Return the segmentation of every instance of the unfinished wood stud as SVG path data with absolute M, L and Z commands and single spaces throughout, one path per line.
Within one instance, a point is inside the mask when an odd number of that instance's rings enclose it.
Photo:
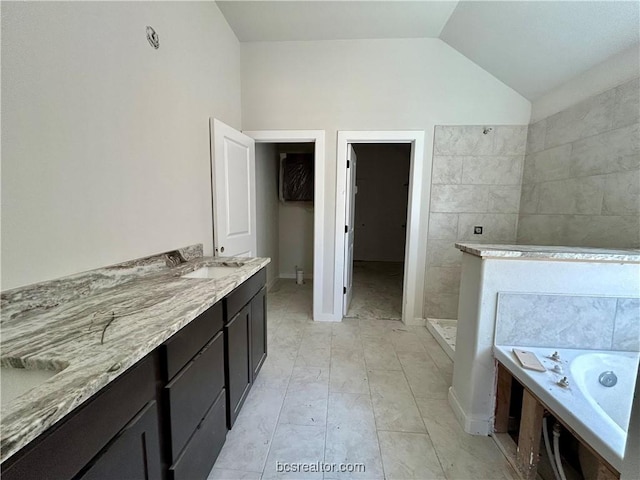
M 495 433 L 506 433 L 508 430 L 508 426 L 510 406 L 512 381 L 512 375 L 499 362 L 497 368 L 498 373 L 496 401 L 494 428 Z
M 535 479 L 537 472 L 544 409 L 540 403 L 526 388 L 523 393 L 523 399 L 521 419 L 517 452 L 517 463 L 520 470 L 525 479 Z

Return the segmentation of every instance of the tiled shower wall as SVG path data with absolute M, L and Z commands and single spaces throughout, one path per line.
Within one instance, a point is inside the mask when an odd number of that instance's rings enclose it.
M 518 243 L 529 244 L 610 247 L 640 247 L 640 83 L 637 79 L 598 95 L 529 126 L 517 238 Z
M 453 246 L 456 241 L 483 243 L 515 243 L 521 190 L 521 180 L 526 146 L 527 126 L 520 126 L 437 126 L 435 132 L 430 215 L 427 251 L 427 269 L 425 287 L 425 313 L 428 318 L 457 319 L 457 311 L 462 254 Z M 483 226 L 483 235 L 474 234 L 474 226 Z

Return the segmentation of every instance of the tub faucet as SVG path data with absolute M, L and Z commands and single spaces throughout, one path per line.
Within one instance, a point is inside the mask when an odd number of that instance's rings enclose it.
M 569 387 L 569 381 L 567 377 L 566 376 L 557 382 L 558 385 L 562 387 L 567 388 Z
M 556 350 L 549 358 L 555 361 L 560 361 L 560 356 L 558 352 Z

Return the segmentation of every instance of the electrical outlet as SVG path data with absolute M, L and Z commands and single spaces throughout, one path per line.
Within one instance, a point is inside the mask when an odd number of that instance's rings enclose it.
M 481 226 L 474 226 L 474 234 L 477 235 L 481 235 L 483 232 L 483 227 Z

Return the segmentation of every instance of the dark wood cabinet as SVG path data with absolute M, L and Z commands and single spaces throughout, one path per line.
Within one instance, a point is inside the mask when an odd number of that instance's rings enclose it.
M 252 380 L 254 382 L 267 356 L 267 330 L 266 299 L 266 287 L 263 287 L 251 301 L 251 356 Z
M 164 387 L 170 428 L 171 448 L 171 458 L 175 459 L 181 451 L 212 404 L 224 387 L 224 351 L 223 332 L 221 331 Z
M 75 478 L 87 469 L 87 465 L 99 464 L 92 475 L 97 475 L 110 467 L 113 456 L 107 453 L 112 445 L 118 449 L 123 445 L 137 442 L 130 432 L 142 430 L 147 438 L 145 449 L 146 460 L 142 458 L 143 451 L 139 449 L 127 461 L 132 460 L 134 470 L 143 464 L 149 473 L 148 479 L 161 478 L 153 473 L 161 471 L 160 458 L 160 445 L 158 439 L 158 415 L 155 407 L 156 383 L 158 368 L 158 356 L 154 351 L 104 388 L 100 392 L 2 464 L 2 480 L 25 479 L 64 479 Z M 101 478 L 94 476 L 86 478 Z
M 151 401 L 143 409 L 92 461 L 77 478 L 81 480 L 146 479 L 162 479 L 157 414 L 158 416 L 156 401 Z
M 226 371 L 227 385 L 227 426 L 231 429 L 248 393 L 251 386 L 253 377 L 250 365 L 250 338 L 251 306 L 247 303 L 225 326 L 225 349 L 227 353 Z
M 206 479 L 225 442 L 227 432 L 226 417 L 226 397 L 224 389 L 197 427 L 192 437 L 180 455 L 169 469 L 169 480 L 185 480 Z
M 206 478 L 214 463 L 225 441 L 227 432 L 226 422 L 225 363 L 224 325 L 222 301 L 210 308 L 162 345 L 166 367 L 164 371 L 166 383 L 162 390 L 164 427 L 167 440 L 165 447 L 168 467 L 167 476 L 169 480 Z
M 225 298 L 225 308 L 226 314 L 225 332 L 227 408 L 227 421 L 228 429 L 232 428 L 253 383 L 267 355 L 266 276 L 266 269 L 262 269 Z
M 172 379 L 218 332 L 222 330 L 224 318 L 223 315 L 223 305 L 221 301 L 209 308 L 182 329 L 175 334 L 160 347 L 163 354 L 163 358 L 166 363 L 164 378 L 166 380 Z
M 213 465 L 267 355 L 266 269 L 262 269 L 175 334 L 168 340 L 74 411 L 1 465 L 2 480 L 43 479 L 109 480 L 114 479 L 177 480 L 205 479 Z

